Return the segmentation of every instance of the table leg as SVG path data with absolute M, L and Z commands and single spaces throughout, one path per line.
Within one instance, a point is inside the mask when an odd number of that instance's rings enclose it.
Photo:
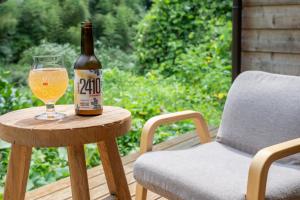
M 131 198 L 125 175 L 120 156 L 118 151 L 117 142 L 116 144 L 115 138 L 111 138 L 104 141 L 100 141 L 98 144 L 98 148 L 100 152 L 101 159 L 106 178 L 110 193 L 114 195 L 116 195 L 118 200 L 130 200 Z
M 72 190 L 72 194 L 73 200 L 90 200 L 89 188 L 88 183 L 87 172 L 85 158 L 84 150 L 84 146 L 82 145 L 79 145 L 75 146 L 71 146 L 67 147 L 70 173 L 71 184 Z
M 8 167 L 8 171 L 6 179 L 4 195 L 4 200 L 24 200 L 25 198 L 26 189 L 28 176 L 29 172 L 30 164 L 32 149 L 31 147 L 24 146 L 13 144 L 11 148 L 10 158 Z

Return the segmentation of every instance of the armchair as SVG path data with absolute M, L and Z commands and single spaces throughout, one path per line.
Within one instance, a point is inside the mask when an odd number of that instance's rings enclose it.
M 134 176 L 138 182 L 136 193 L 136 200 L 146 200 L 147 188 L 169 199 L 198 200 L 296 200 L 300 199 L 300 102 L 300 77 L 278 75 L 262 72 L 244 72 L 236 80 L 229 91 L 216 141 L 210 141 L 206 123 L 200 113 L 193 111 L 185 111 L 153 117 L 144 126 L 141 139 L 141 155 L 136 162 L 134 168 Z M 196 131 L 203 145 L 186 150 L 151 152 L 152 148 L 153 136 L 157 127 L 163 124 L 176 122 L 185 119 L 192 119 L 196 125 Z

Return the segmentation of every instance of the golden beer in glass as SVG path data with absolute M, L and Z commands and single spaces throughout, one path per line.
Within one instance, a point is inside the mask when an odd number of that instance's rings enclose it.
M 68 75 L 67 71 L 64 66 L 62 56 L 35 56 L 32 68 L 29 74 L 28 82 L 31 89 L 34 95 L 45 103 L 46 107 L 46 112 L 36 116 L 36 119 L 49 120 L 54 120 L 61 119 L 65 116 L 64 114 L 55 112 L 55 104 L 58 99 L 63 96 L 68 86 Z

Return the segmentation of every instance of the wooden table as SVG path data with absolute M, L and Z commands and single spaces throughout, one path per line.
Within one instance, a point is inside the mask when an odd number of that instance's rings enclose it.
M 24 200 L 32 150 L 32 147 L 60 147 L 67 146 L 73 200 L 89 200 L 90 198 L 84 152 L 84 144 L 91 143 L 97 143 L 110 193 L 121 200 L 127 200 L 131 199 L 118 149 L 116 142 L 116 137 L 123 135 L 130 130 L 131 122 L 131 115 L 129 111 L 118 107 L 105 106 L 102 115 L 89 117 L 76 116 L 74 113 L 74 105 L 62 105 L 56 107 L 56 111 L 65 113 L 67 117 L 61 120 L 53 121 L 43 121 L 34 119 L 35 115 L 42 113 L 46 109 L 43 107 L 37 107 L 19 110 L 0 116 L 0 138 L 12 144 L 7 177 L 5 185 L 4 200 Z

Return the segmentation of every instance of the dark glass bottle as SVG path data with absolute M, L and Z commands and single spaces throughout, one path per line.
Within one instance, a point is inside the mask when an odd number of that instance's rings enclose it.
M 77 115 L 98 115 L 102 114 L 103 109 L 102 100 L 102 66 L 100 62 L 94 54 L 94 49 L 92 27 L 92 22 L 83 22 L 81 29 L 81 54 L 77 60 L 74 65 L 74 97 L 75 111 Z

